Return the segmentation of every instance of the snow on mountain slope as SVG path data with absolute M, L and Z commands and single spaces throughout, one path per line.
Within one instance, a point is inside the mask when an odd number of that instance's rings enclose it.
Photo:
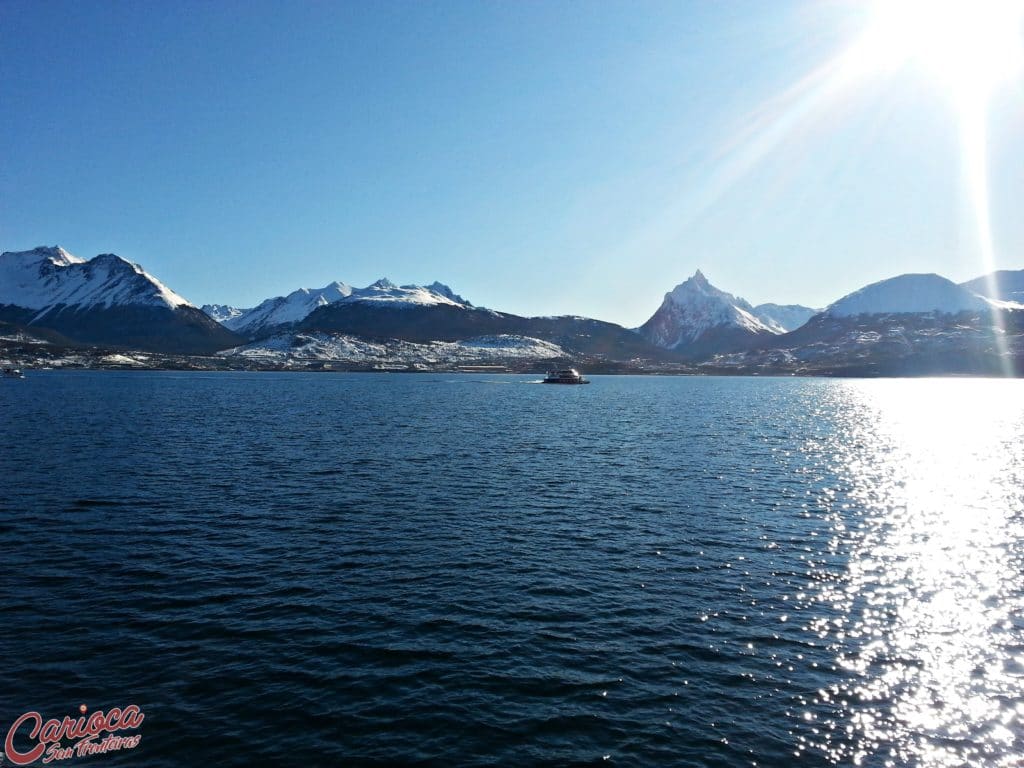
M 434 293 L 438 294 L 458 304 L 468 307 L 474 307 L 471 303 L 453 291 L 450 287 L 445 284 L 436 281 L 428 286 L 421 286 Z M 415 288 L 418 286 L 409 285 L 402 288 Z
M 747 302 L 711 285 L 699 269 L 693 276 L 665 295 L 662 305 L 639 330 L 640 334 L 656 345 L 669 349 L 681 349 L 696 343 L 713 331 L 720 336 L 725 332 L 730 338 L 729 344 L 739 343 L 741 339 L 779 333 L 757 317 L 754 308 Z
M 0 304 L 38 310 L 36 320 L 57 307 L 91 307 L 138 306 L 174 308 L 192 305 L 137 265 L 112 254 L 103 254 L 87 261 L 74 256 L 59 247 L 40 247 L 29 251 L 0 253 Z
M 294 334 L 283 333 L 250 344 L 220 352 L 221 356 L 240 356 L 267 361 L 282 362 L 293 360 L 317 360 L 363 364 L 442 364 L 523 360 L 542 360 L 568 357 L 567 353 L 558 345 L 539 339 L 514 335 L 483 336 L 454 342 L 438 342 L 420 343 L 396 340 L 370 341 L 353 335 L 314 332 Z
M 186 354 L 205 354 L 238 344 L 239 337 L 227 330 L 137 265 L 112 254 L 103 254 L 87 261 L 75 257 L 58 247 L 39 247 L 33 251 L 0 253 L 0 322 L 58 333 L 62 343 Z
M 961 287 L 979 295 L 992 299 L 1020 304 L 1024 304 L 1024 269 L 1020 270 L 999 270 L 988 275 L 984 275 L 961 284 Z
M 212 319 L 224 325 L 227 321 L 237 317 L 246 312 L 251 311 L 248 309 L 238 308 L 223 304 L 205 304 L 199 309 Z
M 448 286 L 436 282 L 429 286 L 408 285 L 399 287 L 387 279 L 383 278 L 363 289 L 354 290 L 346 301 L 364 303 L 376 303 L 394 307 L 411 306 L 427 306 L 446 305 L 470 308 L 470 304 L 452 292 Z
M 236 314 L 230 316 L 223 320 L 217 319 L 228 328 L 236 332 L 252 335 L 262 330 L 300 321 L 318 307 L 341 300 L 352 294 L 353 289 L 346 284 L 337 281 L 318 289 L 301 288 L 285 296 L 274 297 L 261 302 L 257 307 L 246 310 L 235 310 Z
M 935 274 L 906 274 L 871 284 L 840 299 L 826 308 L 825 314 L 832 317 L 850 317 L 859 315 L 928 313 L 951 314 L 988 310 L 992 306 L 990 302 L 945 278 Z
M 393 308 L 445 306 L 472 309 L 473 305 L 453 292 L 447 285 L 437 282 L 427 286 L 408 285 L 398 286 L 384 278 L 365 288 L 353 288 L 345 283 L 335 282 L 319 289 L 299 289 L 285 296 L 268 299 L 253 309 L 240 310 L 224 305 L 206 305 L 204 311 L 227 328 L 250 337 L 270 334 L 281 327 L 299 323 L 320 307 L 340 303 L 355 303 L 372 306 Z
M 819 312 L 819 310 L 800 305 L 782 305 L 771 303 L 764 303 L 753 308 L 753 314 L 772 331 L 780 334 L 794 330 L 802 326 L 813 316 Z

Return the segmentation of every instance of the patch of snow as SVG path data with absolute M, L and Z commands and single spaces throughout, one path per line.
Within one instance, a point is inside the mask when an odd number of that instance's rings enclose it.
M 51 342 L 41 338 L 20 332 L 10 334 L 0 335 L 0 342 L 10 342 L 26 344 L 41 345 L 51 345 Z
M 372 341 L 349 335 L 318 332 L 314 333 L 281 334 L 243 346 L 219 352 L 220 356 L 231 357 L 237 356 L 280 362 L 310 360 L 367 364 L 387 363 L 414 364 L 451 364 L 464 362 L 555 359 L 568 356 L 564 349 L 553 343 L 530 337 L 511 335 L 482 336 L 454 342 L 441 342 L 417 343 L 395 340 L 383 342 Z
M 122 354 L 111 354 L 100 357 L 102 363 L 109 364 L 138 366 L 142 366 L 146 364 L 146 358 L 140 359 Z

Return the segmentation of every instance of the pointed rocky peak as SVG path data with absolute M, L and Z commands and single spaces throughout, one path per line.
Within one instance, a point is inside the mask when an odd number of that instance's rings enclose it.
M 436 281 L 425 287 L 430 291 L 463 305 L 471 307 L 473 306 L 470 302 L 454 292 L 448 285 Z
M 346 295 L 352 291 L 352 287 L 347 284 L 340 281 L 333 281 L 322 289 L 323 292 L 328 292 L 335 291 L 341 293 L 345 293 Z
M 675 287 L 670 293 L 666 295 L 666 300 L 671 300 L 678 304 L 684 305 L 699 301 L 711 300 L 717 303 L 725 303 L 737 306 L 748 312 L 752 309 L 751 305 L 743 299 L 719 289 L 710 283 L 702 271 L 698 269 L 694 275 Z
M 226 327 L 237 332 L 252 335 L 265 332 L 276 327 L 300 322 L 312 312 L 322 306 L 340 301 L 352 295 L 353 291 L 352 287 L 339 281 L 335 281 L 321 288 L 299 288 L 286 295 L 266 299 L 255 308 L 242 311 L 221 321 Z
M 670 349 L 684 349 L 692 346 L 712 332 L 720 336 L 726 331 L 734 341 L 780 332 L 758 319 L 753 313 L 753 308 L 747 301 L 717 288 L 710 283 L 699 268 L 694 275 L 667 293 L 661 307 L 638 331 L 653 344 Z
M 320 289 L 314 291 L 324 302 L 329 303 L 345 298 L 351 295 L 353 291 L 352 286 L 339 281 L 334 281 Z
M 222 324 L 250 310 L 238 308 L 223 304 L 206 304 L 199 308 L 203 313 Z
M 397 288 L 398 286 L 385 277 L 383 277 L 371 284 L 368 288 L 373 288 L 383 290 L 389 290 Z

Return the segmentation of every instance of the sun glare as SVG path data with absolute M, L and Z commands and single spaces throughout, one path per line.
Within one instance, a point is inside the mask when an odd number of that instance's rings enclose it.
M 864 73 L 889 72 L 903 68 L 912 68 L 920 70 L 951 90 L 957 99 L 982 97 L 1001 81 L 1008 80 L 1024 68 L 1024 45 L 1021 40 L 1024 21 L 1024 0 L 877 0 L 870 7 L 863 36 L 850 52 L 852 68 Z
M 846 86 L 860 80 L 912 71 L 937 83 L 949 96 L 959 117 L 964 183 L 975 225 L 977 256 L 983 271 L 990 274 L 995 271 L 996 259 L 989 200 L 988 118 L 989 102 L 999 86 L 1017 80 L 1024 71 L 1024 0 L 872 0 L 862 33 L 838 61 L 836 86 Z M 1004 359 L 1008 359 L 1002 334 L 997 335 L 997 344 Z M 993 314 L 993 321 L 1001 332 L 1001 316 Z

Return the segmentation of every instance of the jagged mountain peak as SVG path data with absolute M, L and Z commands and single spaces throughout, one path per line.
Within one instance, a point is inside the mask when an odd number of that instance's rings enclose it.
M 712 285 L 700 269 L 665 295 L 662 305 L 638 331 L 652 343 L 665 348 L 683 351 L 709 343 L 712 336 L 721 339 L 726 346 L 736 347 L 761 336 L 778 332 L 755 316 L 753 308 L 748 302 Z
M 462 304 L 468 307 L 473 307 L 472 303 L 465 299 L 460 295 L 456 293 L 446 284 L 436 281 L 427 286 L 424 286 L 427 290 L 445 297 L 457 303 Z
M 318 307 L 342 300 L 352 294 L 354 289 L 345 283 L 338 281 L 334 281 L 321 288 L 299 288 L 284 296 L 278 296 L 266 299 L 257 306 L 250 309 L 238 309 L 221 305 L 209 305 L 208 314 L 231 330 L 251 336 L 270 329 L 299 322 Z
M 287 295 L 268 299 L 252 309 L 240 310 L 222 305 L 207 305 L 206 313 L 230 329 L 253 338 L 277 331 L 283 326 L 297 324 L 322 307 L 340 303 L 360 303 L 378 307 L 429 306 L 442 304 L 472 309 L 472 304 L 456 294 L 446 285 L 436 282 L 428 286 L 410 285 L 398 286 L 386 278 L 381 278 L 365 288 L 354 288 L 338 280 L 318 289 L 300 288 Z
M 286 300 L 309 298 L 321 304 L 341 299 L 350 295 L 353 291 L 352 287 L 339 281 L 334 281 L 321 288 L 314 289 L 306 288 L 300 288 L 283 298 Z
M 219 323 L 226 325 L 227 321 L 239 316 L 245 312 L 250 310 L 239 308 L 224 304 L 205 304 L 200 307 L 201 311 Z
M 236 338 L 137 264 L 110 253 L 105 253 L 88 260 L 78 258 L 58 246 L 45 246 L 26 251 L 0 254 L 0 320 L 22 326 L 56 331 L 66 339 L 87 344 L 105 344 L 151 350 L 204 353 L 238 343 Z
M 711 284 L 702 271 L 699 268 L 692 276 L 676 286 L 668 295 L 678 300 L 686 300 L 686 297 L 695 294 L 714 296 L 721 296 L 728 297 L 736 301 L 746 304 L 742 299 L 738 299 L 730 294 L 717 288 Z
M 394 306 L 426 306 L 444 304 L 466 308 L 472 308 L 471 304 L 456 294 L 446 285 L 435 281 L 429 286 L 410 284 L 400 286 L 396 285 L 386 278 L 382 278 L 364 289 L 356 289 L 345 301 Z
M 138 265 L 113 254 L 101 254 L 89 260 L 80 259 L 58 246 L 50 247 L 42 246 L 29 251 L 9 252 L 0 255 L 0 303 L 48 312 L 55 307 L 122 306 L 152 306 L 172 308 L 192 305 Z

